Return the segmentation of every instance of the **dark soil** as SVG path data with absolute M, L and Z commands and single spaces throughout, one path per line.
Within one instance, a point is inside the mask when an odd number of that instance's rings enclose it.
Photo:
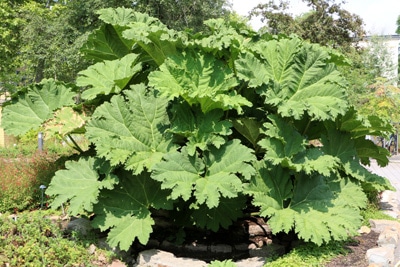
M 338 256 L 325 265 L 325 267 L 366 267 L 369 265 L 366 259 L 366 251 L 372 248 L 377 247 L 377 241 L 380 234 L 372 231 L 368 234 L 363 234 L 354 238 L 354 242 L 349 243 L 345 248 L 349 250 L 348 254 Z

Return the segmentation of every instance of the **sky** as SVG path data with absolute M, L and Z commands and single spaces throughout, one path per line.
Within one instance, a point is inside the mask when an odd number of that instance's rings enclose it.
M 352 13 L 359 15 L 364 21 L 367 35 L 391 35 L 396 34 L 395 32 L 397 27 L 396 24 L 397 19 L 400 14 L 400 0 L 347 0 L 345 4 L 342 7 Z M 267 3 L 269 0 L 231 0 L 234 10 L 241 15 L 247 15 L 249 11 L 259 3 Z M 308 11 L 310 9 L 300 0 L 289 0 L 291 8 L 290 13 L 297 15 Z M 255 19 L 250 22 L 256 30 L 262 25 L 259 19 Z

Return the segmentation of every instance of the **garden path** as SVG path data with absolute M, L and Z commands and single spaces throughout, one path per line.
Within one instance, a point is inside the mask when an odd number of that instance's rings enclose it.
M 392 185 L 396 190 L 396 195 L 398 200 L 400 200 L 400 154 L 391 157 L 388 165 L 384 167 L 380 167 L 376 162 L 375 160 L 371 160 L 371 162 L 370 166 L 366 166 L 369 170 L 381 176 L 385 177 L 390 181 Z

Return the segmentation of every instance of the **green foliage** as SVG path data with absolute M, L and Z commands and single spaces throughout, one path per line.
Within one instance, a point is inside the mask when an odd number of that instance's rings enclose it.
M 26 133 L 32 129 L 36 129 L 42 125 L 47 120 L 53 117 L 53 112 L 65 105 L 71 105 L 75 103 L 73 98 L 77 94 L 71 88 L 53 80 L 44 80 L 39 84 L 35 84 L 23 91 L 18 92 L 19 96 L 17 102 L 4 109 L 3 114 L 4 122 L 2 119 L 2 126 L 5 128 L 13 129 L 8 131 L 9 134 L 18 136 Z M 14 124 L 18 124 L 18 127 L 13 127 Z
M 189 29 L 195 32 L 199 32 L 207 29 L 203 23 L 205 21 L 213 18 L 226 17 L 230 13 L 229 11 L 230 1 L 222 0 L 205 0 L 198 2 L 189 0 L 173 1 L 156 1 L 152 0 L 150 1 L 140 0 L 134 2 L 133 7 L 136 11 L 149 14 L 150 16 L 159 18 L 164 24 L 173 29 L 182 30 Z
M 334 51 L 305 42 L 295 37 L 259 35 L 236 21 L 211 20 L 206 23 L 210 31 L 194 35 L 169 29 L 154 18 L 126 9 L 106 9 L 98 12 L 106 24 L 90 37 L 84 53 L 100 62 L 79 73 L 78 85 L 83 86 L 82 103 L 71 102 L 71 98 L 62 98 L 65 104 L 50 108 L 35 120 L 52 126 L 47 134 L 57 134 L 52 123 L 61 122 L 67 126 L 68 132 L 84 134 L 91 144 L 78 160 L 66 162 L 67 169 L 57 172 L 47 191 L 54 199 L 53 208 L 69 200 L 72 214 L 95 212 L 94 225 L 104 231 L 109 229 L 108 240 L 111 245 L 127 250 L 134 240 L 147 243 L 155 222 L 150 214 L 155 210 L 165 210 L 177 215 L 172 219 L 178 226 L 196 226 L 216 231 L 221 227 L 226 228 L 245 213 L 250 206 L 259 208 L 260 214 L 267 217 L 274 233 L 294 231 L 301 238 L 319 245 L 333 240 L 344 240 L 361 225 L 360 209 L 366 206 L 366 190 L 383 190 L 391 187 L 384 178 L 369 173 L 361 163 L 368 163 L 370 158 L 376 159 L 383 166 L 388 163 L 387 154 L 365 139 L 366 135 L 381 135 L 392 129 L 388 123 L 375 116 L 362 117 L 347 103 L 346 82 L 335 66 L 346 61 Z M 13 102 L 4 107 L 4 111 L 3 124 L 7 132 L 22 133 L 28 129 L 21 120 L 11 123 L 12 118 L 17 117 L 19 105 L 25 107 L 27 93 L 14 96 Z M 54 81 L 44 81 L 49 86 L 29 87 L 26 92 L 36 89 L 56 93 Z M 65 122 L 67 112 L 71 112 L 73 124 Z M 66 95 L 75 91 L 74 86 L 66 85 Z
M 346 249 L 346 243 L 352 240 L 347 240 L 345 241 L 337 242 L 333 242 L 319 246 L 314 245 L 316 244 L 308 243 L 302 244 L 292 250 L 288 253 L 282 257 L 277 258 L 267 259 L 267 262 L 265 266 L 278 267 L 285 266 L 292 267 L 296 267 L 323 266 L 333 258 L 339 255 L 348 253 L 348 249 Z
M 169 135 L 166 130 L 169 124 L 166 112 L 167 103 L 166 99 L 146 94 L 146 88 L 143 84 L 131 86 L 131 90 L 125 92 L 126 98 L 122 95 L 114 96 L 109 103 L 105 103 L 94 112 L 93 117 L 100 119 L 90 121 L 87 126 L 87 135 L 90 140 L 95 143 L 98 155 L 104 157 L 110 161 L 112 165 L 116 165 L 123 162 L 128 170 L 133 170 L 135 174 L 141 173 L 145 168 L 151 169 L 153 164 L 160 161 L 165 152 L 171 150 L 171 142 L 168 137 Z
M 99 190 L 103 188 L 112 189 L 114 184 L 118 182 L 118 178 L 111 174 L 109 165 L 101 159 L 87 158 L 81 158 L 78 162 L 68 161 L 66 163 L 66 170 L 59 170 L 54 177 L 54 185 L 46 191 L 48 194 L 53 195 L 60 191 L 64 191 L 65 193 L 57 197 L 53 203 L 54 206 L 60 206 L 66 201 L 70 200 L 69 212 L 73 215 L 83 214 L 87 211 L 93 211 L 93 203 L 97 203 L 97 198 L 99 194 Z M 100 175 L 104 176 L 100 182 Z
M 211 261 L 211 263 L 207 266 L 212 267 L 235 267 L 236 265 L 232 260 L 228 260 L 222 261 L 214 260 L 216 261 Z
M 0 264 L 6 266 L 6 265 L 15 266 L 67 266 L 78 265 L 93 266 L 96 264 L 108 264 L 111 260 L 109 253 L 98 249 L 96 254 L 101 252 L 104 256 L 105 260 L 101 262 L 97 259 L 95 254 L 89 254 L 83 241 L 78 239 L 72 240 L 65 238 L 62 231 L 56 222 L 52 222 L 48 217 L 49 214 L 41 211 L 35 212 L 21 213 L 14 219 L 5 215 L 0 216 L 0 234 L 2 237 L 0 240 L 1 253 L 0 251 Z
M 172 202 L 168 200 L 168 191 L 161 190 L 160 185 L 155 181 L 150 178 L 148 173 L 144 172 L 142 174 L 134 176 L 129 172 L 120 172 L 119 177 L 120 181 L 114 190 L 108 190 L 102 193 L 99 203 L 94 209 L 97 215 L 93 224 L 103 230 L 111 229 L 108 238 L 110 246 L 115 246 L 119 245 L 122 249 L 128 249 L 133 239 L 136 238 L 143 244 L 147 243 L 149 239 L 149 235 L 152 231 L 152 227 L 154 223 L 150 210 L 151 208 L 160 209 L 172 209 Z
M 271 0 L 266 3 L 260 4 L 250 12 L 250 16 L 260 16 L 263 22 L 266 22 L 263 30 L 276 34 L 295 34 L 310 42 L 337 48 L 341 47 L 347 50 L 354 44 L 354 36 L 361 38 L 366 34 L 363 28 L 363 21 L 360 16 L 353 14 L 342 8 L 343 2 L 339 1 L 323 0 L 301 0 L 311 9 L 299 16 L 295 16 L 288 11 L 290 1 L 280 0 Z

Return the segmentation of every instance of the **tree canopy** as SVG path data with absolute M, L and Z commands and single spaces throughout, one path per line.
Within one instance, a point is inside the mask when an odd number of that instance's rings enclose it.
M 341 7 L 342 2 L 336 3 L 335 0 L 302 0 L 310 7 L 310 11 L 299 16 L 295 16 L 289 12 L 289 2 L 284 0 L 275 1 L 271 0 L 268 3 L 260 4 L 251 11 L 250 16 L 261 16 L 261 20 L 266 23 L 264 29 L 269 32 L 275 34 L 296 34 L 302 38 L 311 42 L 334 47 L 347 47 L 352 45 L 355 38 L 360 38 L 364 36 L 365 32 L 363 28 L 363 21 L 360 16 L 353 14 Z
M 153 16 L 157 17 L 171 29 L 190 29 L 194 32 L 207 29 L 203 23 L 204 20 L 225 16 L 229 13 L 229 2 L 225 0 L 193 1 L 155 1 L 141 0 L 132 2 L 131 0 L 99 0 L 77 1 L 31 0 L 20 0 L 18 1 L 1 1 L 0 6 L 0 57 L 0 87 L 9 91 L 15 91 L 16 86 L 40 81 L 44 78 L 52 78 L 69 82 L 73 82 L 78 72 L 90 65 L 93 61 L 83 58 L 80 49 L 86 41 L 89 34 L 100 26 L 97 11 L 103 8 L 128 7 L 133 8 L 138 11 L 147 12 Z

